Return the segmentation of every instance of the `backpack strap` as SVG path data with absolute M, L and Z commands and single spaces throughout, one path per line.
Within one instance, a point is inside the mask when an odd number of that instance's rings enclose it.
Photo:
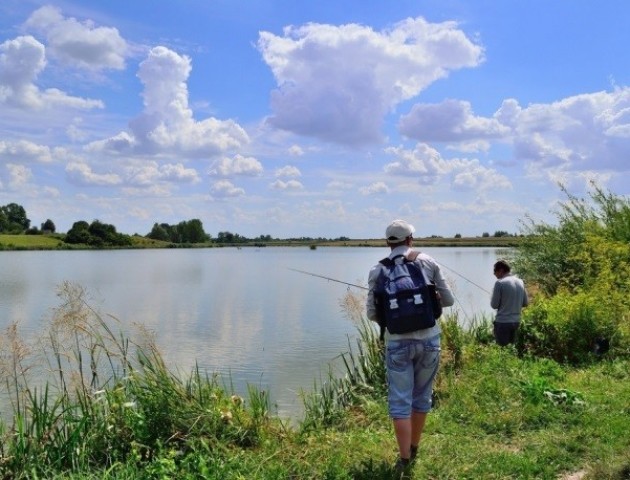
M 396 258 L 403 257 L 405 262 L 414 262 L 420 253 L 421 252 L 412 250 L 407 256 L 399 255 L 397 256 L 392 259 L 392 258 L 387 257 L 379 261 L 379 263 L 387 267 L 390 267 L 394 265 L 395 261 Z

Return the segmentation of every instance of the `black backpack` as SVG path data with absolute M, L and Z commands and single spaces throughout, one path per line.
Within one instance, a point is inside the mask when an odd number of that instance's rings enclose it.
M 386 258 L 379 262 L 385 267 L 379 277 L 374 291 L 377 314 L 381 328 L 386 327 L 389 332 L 395 334 L 407 333 L 433 327 L 436 323 L 436 319 L 441 316 L 442 308 L 435 289 L 435 285 L 427 282 L 419 264 L 414 262 L 420 252 L 411 252 L 408 257 L 400 255 L 392 259 Z

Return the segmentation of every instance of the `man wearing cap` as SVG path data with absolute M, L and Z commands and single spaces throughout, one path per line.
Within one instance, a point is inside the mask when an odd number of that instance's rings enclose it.
M 400 456 L 396 464 L 397 469 L 403 469 L 416 457 L 427 414 L 431 410 L 433 382 L 438 369 L 440 353 L 440 328 L 438 322 L 433 327 L 400 334 L 396 334 L 385 331 L 386 360 L 388 388 L 388 402 L 389 414 L 392 419 Z M 394 220 L 386 229 L 385 238 L 391 250 L 388 258 L 392 260 L 398 257 L 412 258 L 415 253 L 412 249 L 414 227 L 403 220 Z M 435 284 L 436 290 L 443 307 L 454 305 L 454 297 L 442 274 L 436 261 L 428 255 L 419 252 L 413 261 L 420 266 L 426 282 Z M 368 278 L 367 315 L 370 320 L 379 322 L 375 299 L 375 288 L 385 266 L 381 262 L 370 270 Z

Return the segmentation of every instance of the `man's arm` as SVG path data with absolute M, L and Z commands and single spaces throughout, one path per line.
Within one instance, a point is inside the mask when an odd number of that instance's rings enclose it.
M 491 298 L 490 304 L 493 309 L 497 309 L 500 307 L 501 301 L 501 287 L 500 282 L 496 281 L 494 285 L 494 286 Z

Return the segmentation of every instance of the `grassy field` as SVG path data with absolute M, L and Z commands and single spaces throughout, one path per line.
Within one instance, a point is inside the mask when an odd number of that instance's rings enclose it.
M 57 248 L 63 244 L 62 238 L 60 236 L 50 235 L 12 235 L 0 234 L 0 248 L 9 249 L 53 249 Z
M 341 246 L 354 247 L 384 247 L 386 242 L 382 239 L 352 239 L 343 241 L 313 240 L 276 240 L 268 242 L 253 241 L 236 244 L 218 244 L 212 241 L 204 244 L 184 244 L 180 245 L 169 242 L 150 239 L 139 235 L 132 235 L 132 248 L 171 248 L 175 247 L 192 248 L 230 247 L 237 246 L 246 247 L 277 246 L 306 246 L 311 248 L 324 247 L 337 247 Z M 63 243 L 63 234 L 49 235 L 6 235 L 0 234 L 0 249 L 7 250 L 20 250 L 69 249 L 84 249 L 95 248 L 85 245 L 71 245 Z M 414 239 L 415 248 L 430 247 L 513 247 L 518 245 L 521 237 L 471 237 L 469 238 L 422 238 Z

